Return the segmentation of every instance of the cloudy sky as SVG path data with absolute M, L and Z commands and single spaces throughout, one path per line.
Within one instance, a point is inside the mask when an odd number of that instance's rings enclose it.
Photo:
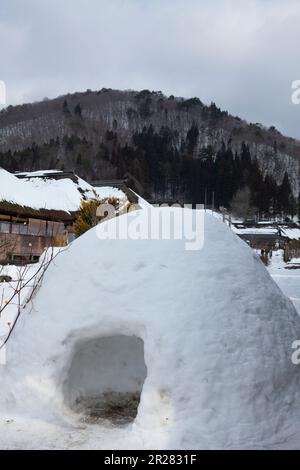
M 300 107 L 291 103 L 291 82 L 300 78 L 300 0 L 71 0 L 1 0 L 0 11 L 0 41 L 1 46 L 0 79 L 6 82 L 8 104 L 28 102 L 69 92 L 106 87 L 125 89 L 149 89 L 186 97 L 197 96 L 206 103 L 214 101 L 221 107 L 252 122 L 261 122 L 268 126 L 274 125 L 284 133 L 300 138 Z

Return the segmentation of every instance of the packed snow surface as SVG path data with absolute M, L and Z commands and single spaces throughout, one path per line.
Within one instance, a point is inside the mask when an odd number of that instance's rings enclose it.
M 215 448 L 277 448 L 300 444 L 300 368 L 292 363 L 292 343 L 300 337 L 300 320 L 291 301 L 285 297 L 270 276 L 256 254 L 223 223 L 206 213 L 204 221 L 204 247 L 196 251 L 186 250 L 185 239 L 114 239 L 112 235 L 118 224 L 123 230 L 129 223 L 131 238 L 138 223 L 148 223 L 153 211 L 159 211 L 162 223 L 169 221 L 171 215 L 177 224 L 188 210 L 176 209 L 143 209 L 111 220 L 90 231 L 61 253 L 47 272 L 42 286 L 33 302 L 34 308 L 24 312 L 10 341 L 7 352 L 7 366 L 0 368 L 1 391 L 0 398 L 0 448 L 159 448 L 204 449 Z M 79 399 L 89 399 L 99 393 L 128 393 L 138 389 L 134 385 L 142 387 L 137 415 L 133 423 L 121 427 L 106 422 L 93 424 L 83 420 L 73 407 Z M 131 338 L 126 346 L 117 337 Z M 137 347 L 134 338 L 138 338 L 144 345 Z M 111 337 L 107 349 L 104 340 Z

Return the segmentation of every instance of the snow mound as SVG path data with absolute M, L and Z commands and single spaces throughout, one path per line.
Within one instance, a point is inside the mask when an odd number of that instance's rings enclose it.
M 160 211 L 161 220 L 169 219 L 170 213 L 176 218 L 188 211 L 180 209 L 145 209 L 108 221 L 81 237 L 59 256 L 46 274 L 43 284 L 34 301 L 34 311 L 29 315 L 23 314 L 11 339 L 7 353 L 7 366 L 0 368 L 1 385 L 0 416 L 25 422 L 38 416 L 43 431 L 47 422 L 61 430 L 67 425 L 79 447 L 121 447 L 170 448 L 241 448 L 274 446 L 296 431 L 294 424 L 299 422 L 300 396 L 300 369 L 291 363 L 292 343 L 300 337 L 300 320 L 292 304 L 280 291 L 256 255 L 224 224 L 211 215 L 204 215 L 204 247 L 197 251 L 187 251 L 184 240 L 147 240 L 113 239 L 101 240 L 96 236 L 117 225 L 124 225 L 138 217 L 147 222 L 153 211 Z M 126 403 L 130 409 L 131 424 L 114 424 L 115 428 L 106 428 L 109 422 L 117 423 L 116 409 L 126 419 Z M 110 429 L 103 442 L 99 436 L 100 429 Z M 17 442 L 19 425 L 10 437 Z M 58 447 L 71 445 L 61 438 Z M 0 435 L 0 445 L 5 439 L 4 430 Z

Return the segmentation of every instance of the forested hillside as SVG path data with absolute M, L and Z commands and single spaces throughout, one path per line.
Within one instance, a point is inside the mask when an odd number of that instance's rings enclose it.
M 187 99 L 164 96 L 161 92 L 152 92 L 145 90 L 140 92 L 103 89 L 97 92 L 74 93 L 51 100 L 45 98 L 42 102 L 7 108 L 0 113 L 0 165 L 10 171 L 30 171 L 55 168 L 75 171 L 87 180 L 122 178 L 126 175 L 132 175 L 140 184 L 138 189 L 151 199 L 170 199 L 185 202 L 216 204 L 228 207 L 237 191 L 248 188 L 252 207 L 262 213 L 282 212 L 292 215 L 296 212 L 299 189 L 300 142 L 283 136 L 273 127 L 266 129 L 260 123 L 250 124 L 221 110 L 213 103 L 206 105 L 197 98 Z

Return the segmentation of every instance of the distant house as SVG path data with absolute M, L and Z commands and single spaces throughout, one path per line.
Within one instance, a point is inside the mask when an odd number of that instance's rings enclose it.
M 300 258 L 300 228 L 296 226 L 281 226 L 280 228 L 281 234 L 285 241 L 284 256 L 284 260 L 287 262 L 291 261 L 294 258 Z
M 276 249 L 286 249 L 287 245 L 293 240 L 300 240 L 300 228 L 294 225 L 290 226 L 287 226 L 279 224 L 267 225 L 259 224 L 251 226 L 239 223 L 233 223 L 232 226 L 233 231 L 242 239 L 248 243 L 252 248 L 264 250 Z
M 278 227 L 246 227 L 242 224 L 238 224 L 232 223 L 232 230 L 242 239 L 247 243 L 254 249 L 265 250 L 269 250 L 281 247 L 282 249 L 285 242 Z

